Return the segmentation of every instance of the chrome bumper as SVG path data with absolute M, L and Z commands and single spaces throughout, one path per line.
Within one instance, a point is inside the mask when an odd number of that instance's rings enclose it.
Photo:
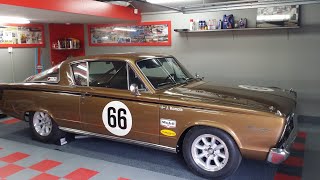
M 278 148 L 274 148 L 270 149 L 267 159 L 267 161 L 273 164 L 279 164 L 286 160 L 289 157 L 290 153 L 290 149 L 292 144 L 297 136 L 298 132 L 297 121 L 296 117 L 294 117 L 293 120 L 294 127 L 290 133 L 290 134 L 287 140 Z

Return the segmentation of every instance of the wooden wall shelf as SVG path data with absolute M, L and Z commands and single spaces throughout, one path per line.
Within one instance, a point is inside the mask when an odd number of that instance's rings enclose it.
M 80 50 L 82 48 L 51 48 L 54 50 Z
M 188 29 L 174 29 L 175 32 L 184 33 L 196 33 L 213 32 L 225 32 L 232 31 L 230 32 L 239 31 L 250 31 L 267 30 L 273 30 L 290 29 L 296 29 L 300 28 L 300 26 L 297 26 L 293 27 L 279 27 L 263 28 L 240 28 L 228 29 L 224 29 L 208 30 L 203 30 L 191 31 Z

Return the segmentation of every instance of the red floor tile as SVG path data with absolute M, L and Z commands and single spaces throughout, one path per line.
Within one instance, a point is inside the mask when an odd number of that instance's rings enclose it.
M 61 162 L 59 162 L 51 160 L 44 160 L 40 162 L 29 167 L 31 169 L 43 172 L 45 172 L 61 164 Z
M 0 160 L 8 163 L 13 163 L 17 161 L 21 160 L 30 156 L 30 155 L 24 153 L 18 152 L 11 154 L 7 156 L 0 158 Z
M 120 177 L 116 180 L 131 180 L 126 178 Z
M 6 178 L 6 177 L 14 174 L 26 168 L 16 165 L 12 164 L 8 164 L 10 165 L 7 165 L 3 167 L 0 168 L 0 177 L 2 178 Z
M 65 179 L 76 180 L 87 180 L 92 177 L 96 175 L 97 174 L 99 173 L 96 171 L 91 170 L 83 168 L 80 168 L 72 172 L 64 177 Z
M 301 177 L 295 176 L 286 175 L 286 174 L 277 173 L 274 178 L 274 180 L 301 180 Z
M 302 158 L 296 157 L 294 157 L 290 156 L 285 162 L 284 160 L 284 164 L 288 165 L 289 166 L 302 167 L 304 162 Z
M 14 119 L 12 119 L 1 121 L 1 123 L 6 124 L 14 124 L 20 122 L 21 120 L 13 118 Z
M 32 180 L 59 180 L 60 178 L 60 177 L 44 173 L 41 174 L 31 179 Z
M 296 142 L 292 144 L 292 149 L 293 149 L 297 151 L 304 151 L 305 149 L 305 145 L 302 143 L 301 143 Z
M 307 133 L 305 132 L 299 132 L 297 136 L 297 137 L 302 138 L 304 138 L 305 139 L 307 135 Z

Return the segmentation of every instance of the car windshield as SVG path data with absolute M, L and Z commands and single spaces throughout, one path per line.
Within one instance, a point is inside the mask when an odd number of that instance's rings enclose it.
M 141 70 L 151 83 L 156 89 L 162 88 L 179 84 L 186 83 L 191 80 L 194 79 L 192 75 L 176 60 L 172 57 L 167 57 L 165 58 L 156 58 L 139 61 L 137 64 Z

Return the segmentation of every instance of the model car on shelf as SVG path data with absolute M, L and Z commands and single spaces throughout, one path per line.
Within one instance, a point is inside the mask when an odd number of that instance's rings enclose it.
M 290 146 L 297 134 L 296 120 L 294 114 L 296 103 L 296 92 L 289 90 L 243 85 L 232 87 L 227 87 L 215 85 L 193 76 L 172 56 L 155 54 L 126 53 L 128 54 L 114 54 L 80 57 L 69 59 L 54 67 L 37 75 L 27 78 L 24 83 L 0 84 L 0 107 L 6 114 L 29 122 L 31 131 L 36 139 L 45 142 L 52 142 L 64 136 L 66 132 L 96 136 L 108 139 L 151 147 L 175 153 L 182 153 L 188 167 L 195 173 L 207 178 L 226 178 L 236 171 L 243 157 L 270 162 L 276 164 L 283 162 L 288 156 Z

